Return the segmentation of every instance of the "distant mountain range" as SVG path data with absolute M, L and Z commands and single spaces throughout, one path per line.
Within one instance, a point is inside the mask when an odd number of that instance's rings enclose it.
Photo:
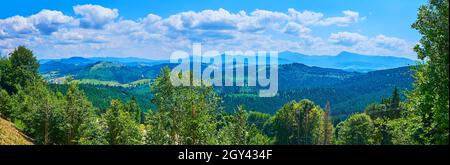
M 347 52 L 343 51 L 337 55 L 306 55 L 298 53 L 292 52 L 283 52 L 279 54 L 279 64 L 302 63 L 309 66 L 315 66 L 325 68 L 331 68 L 344 70 L 349 71 L 367 72 L 370 71 L 388 69 L 411 65 L 415 65 L 416 61 L 406 58 L 397 57 L 389 56 L 376 56 L 362 55 L 354 53 Z
M 284 64 L 301 63 L 310 66 L 314 66 L 324 68 L 330 68 L 348 71 L 365 72 L 379 70 L 402 67 L 416 64 L 416 61 L 407 58 L 388 56 L 376 56 L 364 55 L 347 52 L 342 52 L 337 55 L 306 55 L 287 51 L 279 53 L 278 58 L 278 64 Z M 71 57 L 73 58 L 50 60 L 52 59 L 46 59 L 40 60 L 41 66 L 41 72 L 53 71 L 56 66 L 63 70 L 70 70 L 82 66 L 99 62 L 105 62 L 118 63 L 132 66 L 143 65 L 155 65 L 169 62 L 169 60 L 154 60 L 130 57 L 125 58 L 105 57 L 81 58 L 83 57 Z M 248 56 L 239 55 L 235 57 L 237 61 L 244 61 Z M 229 58 L 225 59 L 225 55 L 222 55 L 222 61 L 225 63 L 233 63 L 232 59 Z M 250 62 L 246 62 L 249 64 L 256 64 Z
M 342 53 L 337 56 L 320 56 L 314 57 L 284 52 L 279 57 L 286 59 L 279 67 L 279 93 L 276 97 L 264 98 L 258 97 L 257 92 L 259 87 L 215 87 L 216 91 L 223 97 L 225 110 L 230 111 L 242 104 L 253 110 L 269 113 L 273 113 L 284 104 L 292 100 L 309 99 L 324 107 L 328 100 L 332 106 L 332 113 L 334 117 L 344 118 L 350 114 L 363 110 L 369 103 L 378 102 L 383 97 L 389 97 L 395 86 L 401 91 L 411 89 L 413 81 L 410 70 L 405 59 L 393 57 L 372 57 Z M 65 76 L 70 75 L 74 78 L 81 81 L 87 91 L 88 95 L 102 95 L 102 97 L 132 97 L 127 94 L 136 95 L 137 92 L 142 104 L 149 104 L 147 97 L 152 96 L 148 85 L 159 73 L 161 68 L 166 66 L 172 68 L 178 65 L 165 62 L 134 58 L 88 58 L 74 57 L 65 59 L 42 61 L 40 71 L 44 77 L 54 83 L 61 83 Z M 337 68 L 345 66 L 349 69 L 348 65 L 338 65 L 338 58 L 342 61 L 360 61 L 359 71 L 364 66 L 362 61 L 372 62 L 376 61 L 384 61 L 385 64 L 376 65 L 372 63 L 371 69 L 379 67 L 392 67 L 399 65 L 404 67 L 364 72 L 356 72 Z M 335 66 L 335 68 L 325 68 L 286 61 L 303 60 L 310 63 L 314 62 L 313 58 L 325 61 L 332 58 L 335 63 L 322 63 L 322 65 Z M 94 89 L 103 89 L 99 87 L 90 87 L 85 85 L 102 85 L 109 86 L 103 91 L 90 91 Z M 107 107 L 107 102 L 100 104 Z M 355 62 L 352 66 L 357 66 Z M 390 60 L 390 63 L 385 60 Z

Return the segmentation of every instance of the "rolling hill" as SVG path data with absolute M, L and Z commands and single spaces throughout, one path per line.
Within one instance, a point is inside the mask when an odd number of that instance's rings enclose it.
M 365 72 L 371 71 L 388 69 L 406 66 L 411 65 L 415 65 L 416 61 L 405 58 L 389 56 L 375 56 L 363 55 L 344 51 L 336 55 L 306 55 L 298 53 L 292 52 L 281 52 L 279 55 L 279 64 L 302 63 L 309 66 L 315 66 L 325 68 L 331 68 L 344 70 L 348 71 L 352 71 Z
M 343 118 L 355 112 L 363 111 L 365 106 L 374 102 L 378 102 L 384 97 L 389 97 L 394 87 L 396 87 L 402 91 L 411 89 L 413 80 L 411 76 L 409 67 L 404 67 L 366 72 L 358 72 L 312 66 L 298 63 L 290 63 L 279 65 L 279 93 L 276 97 L 264 98 L 258 97 L 257 92 L 262 87 L 215 87 L 215 89 L 223 98 L 223 108 L 230 112 L 239 105 L 243 104 L 249 109 L 267 113 L 274 113 L 284 104 L 292 100 L 310 99 L 319 105 L 324 106 L 328 100 L 331 104 L 332 115 L 337 118 Z M 111 99 L 118 99 L 126 101 L 133 96 L 137 97 L 142 109 L 146 110 L 153 108 L 150 102 L 151 96 L 149 85 L 158 74 L 161 68 L 167 66 L 171 69 L 178 64 L 168 64 L 168 63 L 148 65 L 130 65 L 126 63 L 102 61 L 92 62 L 77 58 L 71 60 L 70 58 L 72 69 L 68 70 L 62 70 L 59 63 L 66 63 L 64 60 L 53 63 L 50 61 L 45 62 L 46 68 L 40 72 L 50 80 L 61 79 L 65 76 L 70 75 L 82 83 L 81 88 L 86 92 L 88 97 L 91 101 L 96 103 L 97 107 L 104 109 L 108 106 Z M 54 88 L 58 90 L 64 91 L 67 86 L 53 84 Z M 54 69 L 47 70 L 54 65 Z M 52 72 L 52 76 L 47 76 Z

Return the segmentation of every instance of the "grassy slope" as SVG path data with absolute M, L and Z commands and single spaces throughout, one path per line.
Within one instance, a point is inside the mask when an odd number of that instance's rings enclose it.
M 0 145 L 31 145 L 33 144 L 30 139 L 22 133 L 10 122 L 0 117 Z

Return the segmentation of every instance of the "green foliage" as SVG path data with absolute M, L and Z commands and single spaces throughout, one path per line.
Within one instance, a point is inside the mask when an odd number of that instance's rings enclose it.
M 5 81 L 3 88 L 4 88 L 10 93 L 14 93 L 18 91 L 18 86 L 25 87 L 29 83 L 40 79 L 40 75 L 38 73 L 39 64 L 36 59 L 33 55 L 32 51 L 22 46 L 17 47 L 9 56 L 8 61 L 9 59 L 10 66 L 5 69 L 7 74 Z
M 399 103 L 401 103 L 400 96 L 396 87 L 394 89 L 391 97 L 387 99 L 382 99 L 381 104 L 377 104 L 373 103 L 368 105 L 365 109 L 365 113 L 369 115 L 372 119 L 382 118 L 386 120 L 389 119 L 393 119 L 400 118 L 402 114 L 405 110 L 404 106 Z
M 338 131 L 338 135 L 337 142 L 338 144 L 351 145 L 364 145 L 373 144 L 373 140 L 372 138 L 374 130 L 374 126 L 372 121 L 369 116 L 363 113 L 359 113 L 361 114 L 355 114 L 351 116 L 340 124 Z
M 330 115 L 331 111 L 330 103 L 328 101 L 325 107 L 325 110 L 323 118 L 323 122 L 324 126 L 323 131 L 323 143 L 321 144 L 328 145 L 333 144 L 334 129 Z
M 248 124 L 250 125 L 254 125 L 257 129 L 262 131 L 265 134 L 269 136 L 272 136 L 271 125 L 271 120 L 272 116 L 270 114 L 258 112 L 256 111 L 252 111 L 248 112 Z
M 422 132 L 420 136 L 422 143 L 427 144 L 449 144 L 449 90 L 448 86 L 449 82 L 449 28 L 449 2 L 446 0 L 429 0 L 429 3 L 420 7 L 417 19 L 411 27 L 418 30 L 422 37 L 419 44 L 414 48 L 418 55 L 419 59 L 425 60 L 424 64 L 418 66 L 416 69 L 414 89 L 408 96 L 410 102 L 409 107 L 413 113 L 417 115 L 420 119 L 422 124 Z
M 101 110 L 99 111 L 104 113 L 109 106 L 111 100 L 115 99 L 119 100 L 123 102 L 129 102 L 135 97 L 140 109 L 144 112 L 147 110 L 152 108 L 153 106 L 149 101 L 152 96 L 149 90 L 149 86 L 139 86 L 131 88 L 117 87 L 101 85 L 97 85 L 83 84 L 79 83 L 79 89 L 85 93 L 85 95 L 90 102 L 95 103 L 93 106 Z M 50 88 L 54 91 L 56 91 L 66 94 L 69 88 L 69 84 L 50 84 Z
M 142 112 L 138 103 L 136 97 L 133 96 L 131 100 L 125 105 L 125 110 L 131 114 L 132 114 L 133 117 L 137 123 L 142 123 L 142 119 L 141 116 Z
M 107 131 L 106 122 L 103 118 L 95 116 L 88 116 L 87 121 L 81 124 L 79 128 L 80 130 L 80 137 L 77 142 L 77 144 L 84 145 L 105 145 L 109 144 L 107 140 L 107 135 L 106 137 Z
M 63 128 L 62 124 L 64 120 L 63 112 L 64 102 L 63 96 L 59 93 L 54 93 L 50 91 L 45 83 L 37 81 L 32 85 L 30 85 L 23 89 L 19 90 L 15 98 L 17 100 L 21 100 L 20 104 L 16 104 L 16 114 L 17 119 L 24 123 L 25 127 L 25 132 L 31 135 L 35 138 L 37 144 L 61 144 L 63 140 Z
M 146 144 L 157 145 L 167 145 L 172 144 L 169 129 L 168 130 L 169 125 L 169 121 L 167 120 L 168 112 L 156 111 L 148 111 L 145 115 L 146 132 L 145 141 Z
M 396 81 L 402 81 L 399 77 L 407 71 L 383 71 L 351 76 L 330 69 L 326 74 L 331 81 L 343 80 L 339 87 L 299 89 L 292 89 L 281 87 L 280 95 L 274 99 L 256 98 L 252 88 L 222 88 L 214 89 L 209 86 L 173 86 L 170 79 L 171 70 L 166 66 L 150 87 L 144 85 L 150 81 L 137 81 L 128 87 L 102 85 L 80 84 L 76 81 L 60 85 L 49 85 L 36 73 L 39 66 L 31 51 L 23 47 L 19 47 L 7 58 L 0 58 L 0 114 L 15 123 L 18 128 L 34 139 L 36 144 L 65 144 L 100 145 L 104 144 L 117 145 L 152 144 L 175 145 L 183 144 L 192 145 L 217 144 L 231 145 L 302 144 L 326 145 L 333 144 L 355 145 L 378 144 L 384 145 L 397 144 L 448 144 L 448 76 L 448 52 L 441 52 L 449 47 L 441 38 L 448 38 L 448 32 L 444 32 L 441 25 L 448 25 L 448 21 L 441 21 L 433 27 L 431 23 L 448 16 L 448 10 L 443 10 L 443 6 L 448 8 L 448 2 L 431 0 L 429 5 L 421 8 L 418 20 L 413 26 L 425 36 L 416 48 L 421 58 L 427 61 L 416 69 L 414 90 L 408 94 L 407 102 L 401 102 L 402 95 L 400 91 L 406 87 L 394 88 Z M 371 104 L 367 106 L 364 113 L 355 114 L 333 127 L 331 114 L 344 115 L 355 110 L 332 112 L 330 104 L 323 95 L 342 93 L 347 89 L 355 89 L 350 95 L 339 94 L 340 98 L 330 101 L 340 103 L 332 105 L 338 109 L 348 109 L 365 106 L 368 102 L 351 99 L 353 94 L 366 101 L 373 99 L 374 94 L 363 94 L 367 89 L 367 83 L 393 82 L 381 86 L 369 87 L 373 90 L 380 90 L 377 96 L 392 90 L 392 95 L 378 104 Z M 241 103 L 254 105 L 257 110 L 284 104 L 274 115 L 254 111 L 248 112 Z M 222 109 L 221 99 L 215 91 L 224 92 L 227 106 L 240 103 L 232 114 Z M 114 68 L 120 70 L 123 66 L 110 63 L 96 63 L 93 70 L 102 70 L 106 68 Z M 298 99 L 317 95 L 320 105 L 326 105 L 323 111 L 319 105 L 309 100 L 291 101 L 285 104 L 286 100 Z M 179 73 L 179 77 L 188 76 L 191 83 L 197 82 L 191 73 Z M 110 72 L 104 70 L 98 73 L 107 77 Z M 306 81 L 305 77 L 293 77 L 299 81 Z M 307 71 L 315 75 L 315 69 Z M 227 95 L 231 91 L 240 93 Z M 369 76 L 374 76 L 369 79 L 360 77 Z M 389 80 L 379 80 L 380 76 Z M 386 77 L 378 75 L 394 75 Z
M 234 113 L 235 114 L 226 114 L 222 117 L 224 120 L 223 127 L 219 130 L 218 137 L 218 144 L 227 145 L 265 145 L 270 144 L 271 139 L 266 135 L 257 127 L 255 123 L 251 122 L 249 118 L 249 113 L 245 110 L 244 106 L 238 106 Z M 253 113 L 251 114 L 264 115 L 260 113 Z
M 152 85 L 151 89 L 154 94 L 152 101 L 157 107 L 156 114 L 164 120 L 169 122 L 162 128 L 158 125 L 151 126 L 151 128 L 160 128 L 166 130 L 163 132 L 169 132 L 170 144 L 214 144 L 214 138 L 216 134 L 216 127 L 215 116 L 218 112 L 219 98 L 215 93 L 212 88 L 203 86 L 198 87 L 188 86 L 190 87 L 181 86 L 177 87 L 172 85 L 170 78 L 170 69 L 167 67 L 162 69 L 160 75 Z
M 143 134 L 141 129 L 138 124 L 130 113 L 126 111 L 124 105 L 120 101 L 116 100 L 112 100 L 110 108 L 102 116 L 106 122 L 107 129 L 106 134 L 107 141 L 111 145 L 118 145 L 122 144 L 129 145 L 138 144 L 142 144 Z
M 390 144 L 397 145 L 417 145 L 418 143 L 416 139 L 419 137 L 418 130 L 421 128 L 420 121 L 417 117 L 406 117 L 404 118 L 400 118 L 392 120 L 389 120 L 386 124 L 391 140 L 390 139 Z
M 13 112 L 12 109 L 12 100 L 7 92 L 7 91 L 4 90 L 0 88 L 0 115 L 5 117 L 10 118 Z
M 233 126 L 233 131 L 234 135 L 232 139 L 232 144 L 234 144 L 241 145 L 246 144 L 247 129 L 246 131 L 247 125 L 247 113 L 244 107 L 242 105 L 238 107 L 234 115 L 232 120 Z
M 332 106 L 330 115 L 334 121 L 346 119 L 350 115 L 356 112 L 362 112 L 366 106 L 373 102 L 377 102 L 382 97 L 390 96 L 395 86 L 397 87 L 400 98 L 404 99 L 402 91 L 412 89 L 412 85 L 413 79 L 411 75 L 410 67 L 406 67 L 355 74 L 343 72 L 322 70 L 319 68 L 313 68 L 317 70 L 305 73 L 295 70 L 301 70 L 305 68 L 295 66 L 289 67 L 281 65 L 279 72 L 279 88 L 278 95 L 271 97 L 259 97 L 257 94 L 257 89 L 244 90 L 243 88 L 233 87 L 215 87 L 216 91 L 223 97 L 224 104 L 223 105 L 226 112 L 233 112 L 234 108 L 240 104 L 264 113 L 275 114 L 278 109 L 291 100 L 299 101 L 303 99 L 308 99 L 324 108 L 328 100 Z M 327 79 L 331 77 L 335 77 L 332 79 Z
M 11 67 L 10 64 L 10 60 L 9 62 L 8 58 L 2 57 L 0 57 L 0 89 L 5 89 L 7 88 L 9 84 L 8 83 L 9 80 L 8 79 L 9 75 L 8 74 Z
M 81 136 L 81 131 L 80 126 L 85 123 L 86 123 L 89 117 L 93 116 L 96 110 L 93 108 L 92 103 L 87 100 L 83 92 L 79 90 L 77 83 L 71 83 L 67 93 L 65 97 L 65 104 L 63 112 L 64 122 L 64 129 L 67 141 L 66 140 L 66 144 L 74 144 L 78 141 Z
M 274 123 L 273 128 L 275 132 L 275 144 L 322 144 L 326 141 L 331 141 L 329 140 L 324 140 L 324 132 L 325 128 L 330 126 L 330 122 L 325 124 L 324 121 L 329 121 L 324 119 L 325 116 L 323 110 L 312 102 L 308 100 L 303 100 L 299 102 L 293 101 L 284 105 L 275 115 Z M 327 138 L 332 140 L 331 134 L 327 133 Z

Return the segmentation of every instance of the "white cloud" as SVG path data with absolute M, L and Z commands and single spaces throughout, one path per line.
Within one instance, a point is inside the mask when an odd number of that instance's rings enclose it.
M 278 12 L 269 11 L 265 10 L 255 10 L 255 11 L 251 13 L 251 19 L 257 20 L 256 21 L 257 23 L 266 28 L 282 28 L 283 25 L 286 24 L 289 19 L 289 16 L 284 13 Z
M 118 9 L 114 9 L 106 8 L 98 5 L 94 5 L 89 4 L 85 5 L 78 5 L 73 7 L 74 13 L 83 17 L 80 20 L 80 26 L 84 28 L 91 28 L 98 29 L 103 28 L 104 25 L 110 23 L 115 19 L 118 17 L 119 13 L 118 14 Z
M 352 23 L 355 23 L 359 21 L 360 20 L 359 13 L 354 11 L 347 10 L 342 12 L 345 15 L 341 17 L 331 17 L 326 19 L 321 23 L 324 25 L 331 25 L 344 26 L 348 26 Z
M 332 25 L 341 26 L 348 26 L 353 23 L 356 23 L 361 19 L 358 12 L 348 10 L 342 11 L 343 15 L 343 16 L 334 17 L 330 17 L 324 18 L 324 15 L 321 13 L 314 12 L 306 10 L 302 12 L 300 12 L 294 9 L 290 8 L 289 10 L 288 8 L 288 13 L 291 17 L 293 20 L 305 25 L 320 26 L 328 26 Z
M 47 35 L 52 33 L 52 32 L 56 31 L 62 26 L 70 24 L 76 24 L 75 19 L 69 16 L 64 15 L 62 12 L 58 11 L 48 10 L 44 9 L 38 13 L 29 17 L 29 21 L 32 22 L 35 27 L 42 33 Z
M 180 14 L 173 15 L 168 18 L 164 20 L 166 25 L 173 29 L 181 31 L 186 30 L 196 29 L 211 30 L 220 30 L 235 29 L 237 22 L 240 18 L 240 14 L 232 14 L 226 10 L 222 9 L 217 10 L 204 10 L 200 12 L 193 12 L 193 11 L 178 13 Z
M 369 37 L 362 34 L 344 31 L 332 33 L 326 38 L 315 36 L 313 32 L 318 25 L 322 28 L 331 28 L 335 26 L 349 26 L 363 19 L 358 12 L 347 10 L 336 16 L 326 16 L 322 13 L 305 10 L 301 12 L 291 8 L 286 12 L 263 10 L 257 10 L 247 13 L 245 11 L 231 12 L 224 9 L 180 12 L 164 18 L 154 14 L 148 14 L 137 20 L 118 19 L 119 15 L 118 10 L 90 4 L 73 6 L 75 17 L 64 15 L 61 11 L 44 10 L 28 17 L 18 16 L 0 19 L 0 52 L 6 52 L 19 45 L 25 45 L 34 50 L 41 58 L 50 57 L 91 56 L 135 56 L 147 58 L 160 59 L 168 58 L 174 50 L 188 50 L 193 42 L 201 42 L 205 49 L 212 49 L 220 51 L 235 50 L 261 50 L 294 51 L 313 55 L 336 54 L 343 50 L 358 53 L 373 55 L 387 54 L 392 55 L 413 55 L 411 43 L 402 39 L 383 35 Z
M 37 30 L 33 25 L 33 24 L 29 22 L 27 18 L 20 16 L 14 16 L 1 20 L 0 18 L 0 30 L 3 34 L 2 33 L 3 38 L 16 38 L 21 37 L 24 35 L 35 33 L 37 32 Z
M 329 41 L 334 43 L 346 45 L 351 45 L 360 42 L 368 40 L 368 37 L 360 34 L 359 33 L 345 32 L 339 32 L 337 33 L 332 33 L 329 38 Z
M 306 27 L 296 23 L 291 22 L 287 24 L 282 31 L 285 33 L 294 35 L 299 36 L 309 33 L 312 30 Z
M 162 20 L 163 19 L 159 16 L 154 14 L 148 14 L 145 18 L 141 19 L 144 24 L 147 25 L 152 25 Z
M 100 33 L 94 30 L 88 29 L 81 29 L 77 28 L 79 29 L 73 29 L 63 30 L 53 33 L 51 37 L 53 37 L 52 43 L 55 44 L 63 44 L 61 45 L 70 44 L 82 44 L 86 43 L 90 44 L 95 43 L 107 43 L 108 41 L 107 36 L 109 35 L 102 33 Z
M 15 16 L 4 19 L 0 19 L 0 38 L 13 38 L 30 37 L 30 35 L 35 35 L 39 34 L 48 35 L 58 30 L 63 26 L 68 25 L 76 25 L 76 20 L 69 16 L 64 15 L 62 12 L 49 10 L 44 9 L 38 13 L 27 17 L 19 16 Z
M 408 46 L 408 44 L 405 40 L 394 37 L 389 37 L 382 35 L 377 35 L 376 37 L 372 39 L 373 41 L 374 42 L 380 46 L 392 49 L 396 49 L 403 48 Z

